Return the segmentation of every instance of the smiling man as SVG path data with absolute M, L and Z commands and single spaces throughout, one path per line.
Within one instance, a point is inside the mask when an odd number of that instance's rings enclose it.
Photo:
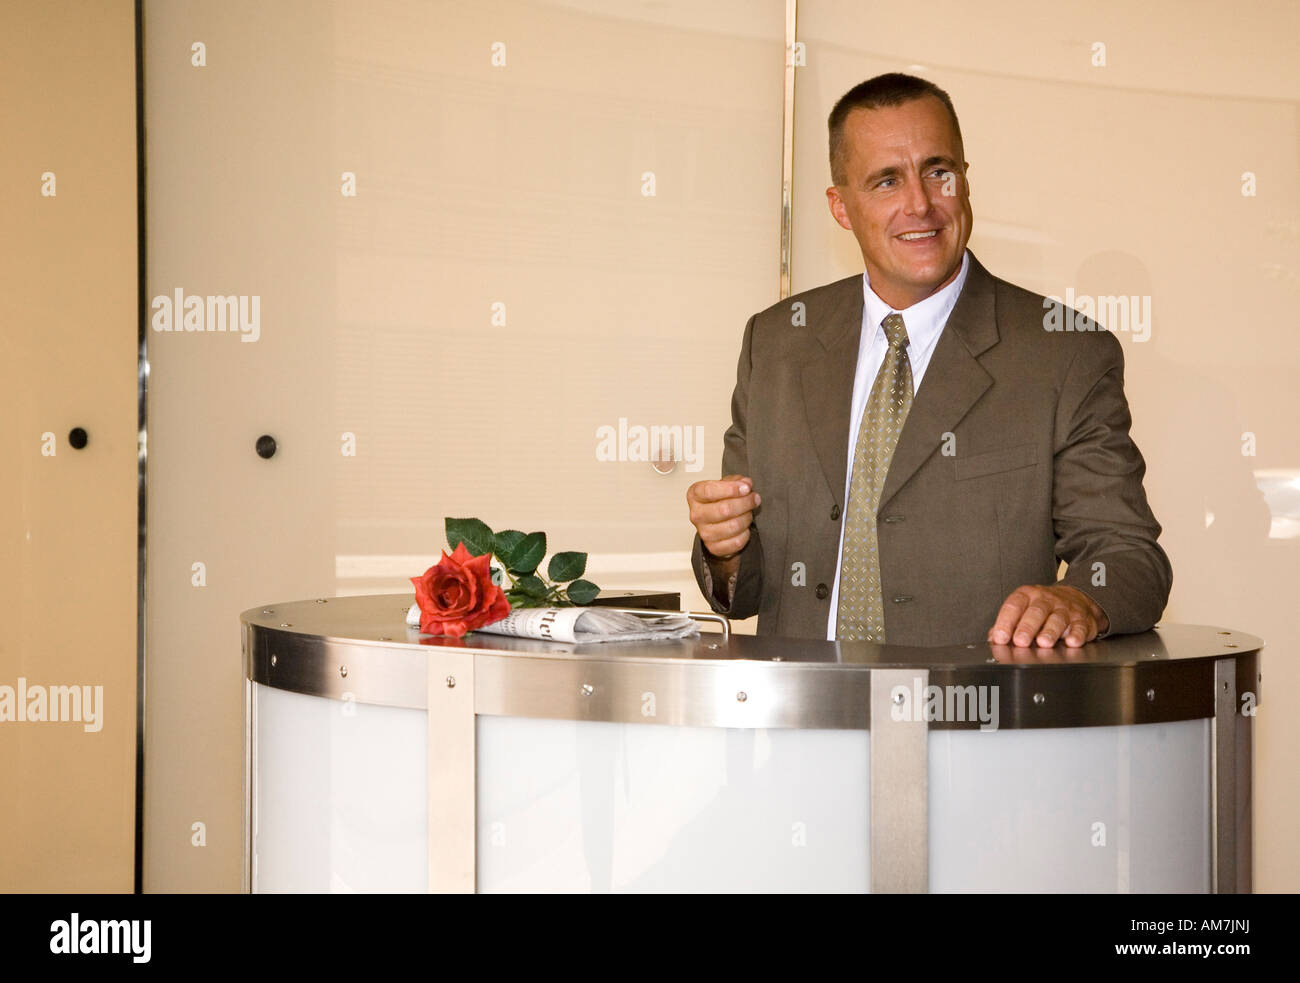
M 1173 575 L 1142 487 L 1144 463 L 1130 436 L 1120 343 L 1090 321 L 1074 333 L 1047 330 L 1048 301 L 991 275 L 966 248 L 973 223 L 958 116 L 947 94 L 928 81 L 897 73 L 867 80 L 843 95 L 830 114 L 831 214 L 860 244 L 865 273 L 802 293 L 753 316 L 745 327 L 720 480 L 696 482 L 687 491 L 696 578 L 714 610 L 736 620 L 759 615 L 759 634 L 932 645 L 985 641 L 1022 646 L 1082 645 L 1098 636 L 1148 630 L 1163 612 Z

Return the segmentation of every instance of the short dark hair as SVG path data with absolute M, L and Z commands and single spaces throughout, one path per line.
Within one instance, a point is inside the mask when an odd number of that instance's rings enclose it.
M 887 106 L 892 107 L 929 96 L 937 98 L 947 110 L 952 120 L 960 149 L 962 145 L 961 131 L 953 103 L 947 92 L 928 80 L 902 73 L 886 73 L 859 83 L 842 96 L 831 111 L 828 121 L 829 137 L 829 156 L 833 183 L 841 186 L 845 181 L 843 134 L 844 122 L 853 109 L 874 109 Z

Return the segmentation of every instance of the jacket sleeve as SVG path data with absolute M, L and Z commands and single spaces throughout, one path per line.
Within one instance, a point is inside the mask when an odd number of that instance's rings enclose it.
M 1082 342 L 1063 380 L 1055 424 L 1053 515 L 1057 557 L 1069 565 L 1060 583 L 1075 587 L 1091 597 L 1104 611 L 1110 624 L 1103 636 L 1148 631 L 1162 615 L 1172 585 L 1172 567 L 1157 539 L 1162 529 L 1149 508 L 1142 482 L 1145 462 L 1130 436 L 1131 417 L 1123 389 L 1123 351 L 1119 341 L 1103 328 Z
M 746 619 L 758 613 L 762 586 L 762 549 L 757 526 L 751 522 L 749 541 L 739 555 L 740 560 L 730 605 L 722 605 L 714 595 L 712 576 L 704 556 L 703 545 L 697 532 L 694 538 L 692 553 L 692 565 L 697 582 L 713 611 L 731 619 Z M 756 315 L 751 317 L 745 328 L 737 370 L 737 380 L 732 399 L 732 423 L 725 432 L 721 476 L 740 474 L 750 476 L 747 437 L 749 387 L 752 370 L 752 339 Z

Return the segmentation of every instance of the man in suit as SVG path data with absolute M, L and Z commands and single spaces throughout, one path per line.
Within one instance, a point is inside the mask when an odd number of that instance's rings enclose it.
M 833 186 L 826 190 L 832 216 L 860 243 L 866 273 L 793 296 L 752 317 L 745 327 L 720 480 L 696 482 L 688 491 L 696 578 L 714 610 L 735 620 L 759 615 L 758 633 L 930 646 L 985 641 L 1001 644 L 1078 647 L 1099 636 L 1147 630 L 1160 618 L 1173 576 L 1142 486 L 1144 461 L 1131 439 L 1120 342 L 1104 329 L 990 274 L 966 248 L 973 222 L 959 124 L 948 95 L 926 80 L 892 73 L 861 83 L 840 99 L 829 118 Z

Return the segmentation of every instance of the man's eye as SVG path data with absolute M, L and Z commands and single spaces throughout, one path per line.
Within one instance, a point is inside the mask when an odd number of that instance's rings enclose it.
M 892 184 L 896 182 L 896 178 L 885 178 L 878 182 L 876 186 L 879 187 L 884 187 Z
M 952 173 L 949 169 L 943 168 L 935 168 L 931 173 L 932 176 L 936 176 L 941 178 L 945 178 Z

